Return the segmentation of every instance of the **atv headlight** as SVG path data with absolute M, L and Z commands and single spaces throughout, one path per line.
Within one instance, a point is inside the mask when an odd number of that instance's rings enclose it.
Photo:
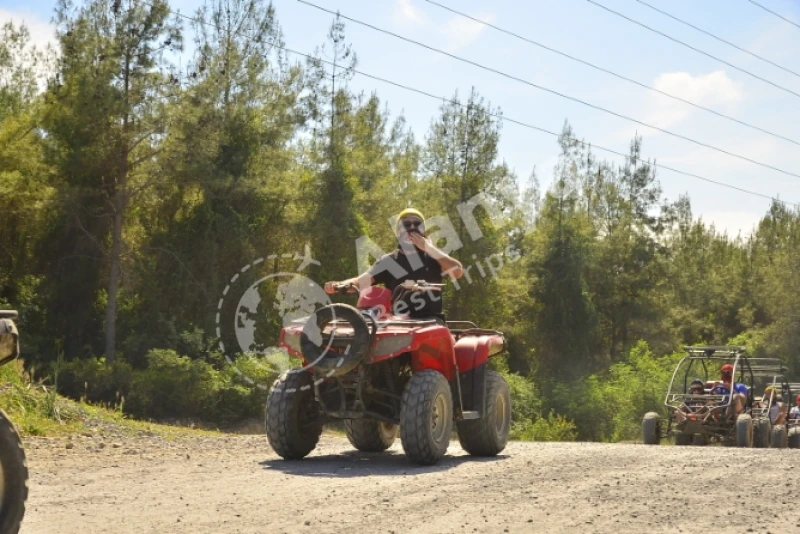
M 401 335 L 386 336 L 380 337 L 376 343 L 374 354 L 376 356 L 388 355 L 403 349 L 409 349 L 414 335 L 408 334 L 399 334 Z

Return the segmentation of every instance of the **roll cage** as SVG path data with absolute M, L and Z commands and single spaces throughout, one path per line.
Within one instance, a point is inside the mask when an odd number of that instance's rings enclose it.
M 687 346 L 683 349 L 688 353 L 677 364 L 672 376 L 665 400 L 665 406 L 672 411 L 680 409 L 688 401 L 713 401 L 717 403 L 713 411 L 725 409 L 730 405 L 732 398 L 730 394 L 711 395 L 709 384 L 711 376 L 716 377 L 722 365 L 733 364 L 732 383 L 744 383 L 748 388 L 748 393 L 745 411 L 750 411 L 754 399 L 753 392 L 753 386 L 755 382 L 755 374 L 754 369 L 760 369 L 760 365 L 752 364 L 756 360 L 746 357 L 746 348 L 739 346 Z M 704 395 L 694 395 L 687 393 L 691 380 L 700 376 L 706 385 Z

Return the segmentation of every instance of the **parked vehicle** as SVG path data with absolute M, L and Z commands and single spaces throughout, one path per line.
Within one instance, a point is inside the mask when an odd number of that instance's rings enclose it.
M 797 398 L 800 397 L 800 383 L 788 383 L 789 392 L 785 399 L 788 410 L 787 426 L 788 432 L 787 444 L 789 448 L 797 449 L 800 448 L 800 403 Z
M 23 446 L 18 432 L 6 413 L 0 408 L 0 534 L 18 534 L 25 512 L 25 506 L 28 494 L 28 471 Z M 0 310 L 0 365 L 4 365 L 16 359 L 19 354 L 19 340 L 18 331 L 13 319 L 17 319 L 17 312 L 12 310 Z
M 266 406 L 266 433 L 272 448 L 284 459 L 302 459 L 315 448 L 325 422 L 343 419 L 348 439 L 360 451 L 378 452 L 388 449 L 399 434 L 405 454 L 416 463 L 428 465 L 438 462 L 445 455 L 454 426 L 462 446 L 471 455 L 494 456 L 506 447 L 511 423 L 511 403 L 509 387 L 501 374 L 490 369 L 487 360 L 504 352 L 505 340 L 502 332 L 480 328 L 472 322 L 446 321 L 439 318 L 414 318 L 390 313 L 396 300 L 422 292 L 441 292 L 442 284 L 406 281 L 392 292 L 376 285 L 360 293 L 356 307 L 338 303 L 323 307 L 309 317 L 297 320 L 281 331 L 280 344 L 290 353 L 303 359 L 304 368 L 286 372 L 273 384 Z M 343 294 L 359 291 L 354 285 L 339 285 L 337 291 Z

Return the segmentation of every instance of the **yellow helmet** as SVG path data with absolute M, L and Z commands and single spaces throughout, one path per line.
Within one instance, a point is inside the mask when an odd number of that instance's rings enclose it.
M 413 208 L 407 208 L 402 210 L 398 216 L 397 220 L 400 221 L 404 217 L 410 215 L 414 215 L 420 218 L 423 223 L 425 222 L 425 219 L 421 212 Z

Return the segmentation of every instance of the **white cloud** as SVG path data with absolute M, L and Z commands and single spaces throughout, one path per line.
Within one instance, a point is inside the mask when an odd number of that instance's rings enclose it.
M 704 75 L 693 76 L 687 72 L 676 72 L 659 74 L 652 86 L 665 93 L 679 97 L 695 104 L 711 108 L 721 112 L 730 111 L 731 107 L 745 99 L 742 84 L 734 81 L 721 69 Z M 692 113 L 698 109 L 660 94 L 653 94 L 650 106 L 651 110 L 646 121 L 659 127 L 665 128 L 685 120 Z
M 397 23 L 401 25 L 422 25 L 426 23 L 425 15 L 413 4 L 411 0 L 396 0 L 394 18 Z
M 28 28 L 31 39 L 31 43 L 41 50 L 44 50 L 48 44 L 56 45 L 55 28 L 50 22 L 40 19 L 38 15 L 25 9 L 13 10 L 8 10 L 0 8 L 0 26 L 10 21 L 16 26 L 18 26 L 23 23 Z
M 453 16 L 442 29 L 441 33 L 446 37 L 447 41 L 445 48 L 448 52 L 452 53 L 468 45 L 477 39 L 481 33 L 485 30 L 486 26 L 478 22 L 458 16 Z M 475 16 L 477 19 L 492 23 L 495 18 L 493 14 Z

